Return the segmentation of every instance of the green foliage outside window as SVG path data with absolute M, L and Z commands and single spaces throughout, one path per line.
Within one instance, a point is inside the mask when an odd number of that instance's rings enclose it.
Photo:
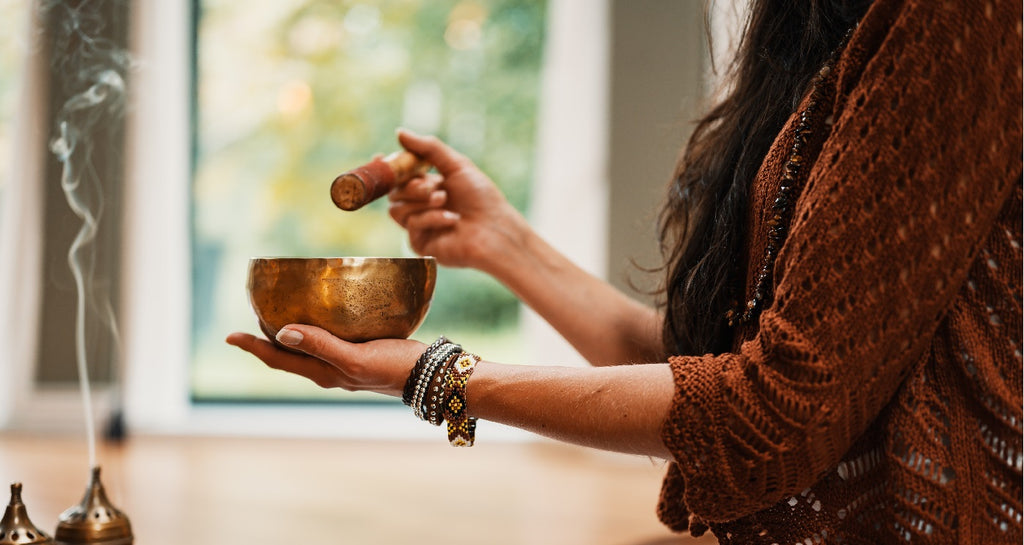
M 380 154 L 399 149 L 393 132 L 399 125 L 440 136 L 475 161 L 492 176 L 519 210 L 527 206 L 532 175 L 545 7 L 543 0 L 401 0 L 355 1 L 205 0 L 198 15 L 197 72 L 197 164 L 194 184 L 193 395 L 199 399 L 364 399 L 360 395 L 322 392 L 298 378 L 268 371 L 254 359 L 222 343 L 227 332 L 238 329 L 257 331 L 244 293 L 246 260 L 253 256 L 409 256 L 404 232 L 388 218 L 386 202 L 380 201 L 353 213 L 335 209 L 327 189 L 335 176 Z M 427 342 L 442 332 L 493 360 L 518 361 L 518 302 L 494 280 L 473 271 L 441 269 L 429 319 L 414 337 Z

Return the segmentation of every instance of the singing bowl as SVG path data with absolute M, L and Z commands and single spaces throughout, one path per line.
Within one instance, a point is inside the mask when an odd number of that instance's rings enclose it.
M 360 342 L 384 338 L 407 338 L 419 327 L 428 312 L 436 281 L 436 261 L 430 257 L 399 258 L 361 257 L 341 257 L 337 258 L 254 258 L 250 260 L 247 287 L 250 301 L 261 329 L 268 338 L 274 341 L 281 328 L 289 324 L 306 324 L 320 327 L 347 341 Z

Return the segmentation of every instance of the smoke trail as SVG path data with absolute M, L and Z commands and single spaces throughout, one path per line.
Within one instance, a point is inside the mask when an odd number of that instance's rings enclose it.
M 96 467 L 96 434 L 88 372 L 85 328 L 86 312 L 94 293 L 92 273 L 96 254 L 91 245 L 97 234 L 103 207 L 102 180 L 93 165 L 92 155 L 97 132 L 121 121 L 124 111 L 126 85 L 124 76 L 131 65 L 129 54 L 103 35 L 107 21 L 100 6 L 108 7 L 112 2 L 46 0 L 40 4 L 44 21 L 50 21 L 53 34 L 52 66 L 54 79 L 64 83 L 63 96 L 69 96 L 55 117 L 55 133 L 49 147 L 61 166 L 61 186 L 71 210 L 82 220 L 82 224 L 68 251 L 68 261 L 77 291 L 77 302 L 75 326 L 75 353 L 84 411 L 90 467 Z M 117 329 L 109 300 L 98 303 L 106 310 L 105 319 L 116 340 Z M 115 4 L 124 4 L 124 0 L 115 0 Z

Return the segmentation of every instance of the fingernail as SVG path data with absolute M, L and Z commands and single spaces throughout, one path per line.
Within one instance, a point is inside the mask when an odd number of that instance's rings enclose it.
M 301 332 L 291 329 L 281 329 L 276 336 L 276 340 L 282 344 L 290 346 L 295 346 L 302 342 L 303 336 Z
M 443 217 L 447 220 L 456 221 L 460 219 L 460 215 L 452 211 L 446 210 L 442 212 Z

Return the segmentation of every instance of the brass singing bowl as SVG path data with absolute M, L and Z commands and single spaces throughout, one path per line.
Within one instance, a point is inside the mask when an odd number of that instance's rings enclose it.
M 430 257 L 398 258 L 358 257 L 334 258 L 255 258 L 250 260 L 247 286 L 250 302 L 262 331 L 273 341 L 281 328 L 289 324 L 306 324 L 320 327 L 346 341 L 361 342 L 384 338 L 407 338 L 420 326 L 427 314 L 436 282 L 436 261 Z

